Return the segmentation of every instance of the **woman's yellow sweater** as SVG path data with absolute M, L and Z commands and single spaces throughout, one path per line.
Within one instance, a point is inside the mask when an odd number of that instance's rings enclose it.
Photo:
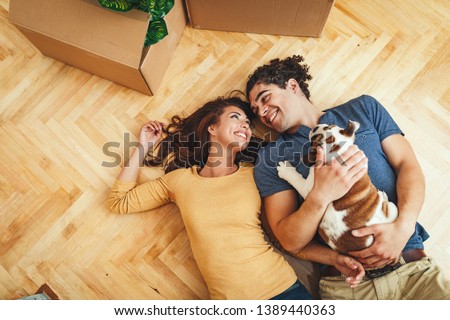
M 264 238 L 259 219 L 261 203 L 260 196 L 253 180 L 253 167 L 241 167 L 232 175 L 210 178 L 199 176 L 196 167 L 175 170 L 155 180 L 136 186 L 135 182 L 116 181 L 111 190 L 108 202 L 110 209 L 119 213 L 139 212 L 155 208 L 170 202 L 176 203 L 179 208 L 189 237 L 192 250 L 198 266 L 207 284 L 211 299 L 269 299 L 289 288 L 297 279 L 293 270 L 284 258 L 273 250 Z

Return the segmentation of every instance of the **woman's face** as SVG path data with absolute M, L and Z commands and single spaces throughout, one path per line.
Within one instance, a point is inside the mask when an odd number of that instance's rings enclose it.
M 218 144 L 217 151 L 219 146 L 223 149 L 238 152 L 246 148 L 250 140 L 252 133 L 250 126 L 250 121 L 243 110 L 233 105 L 225 108 L 219 119 L 219 122 L 210 126 L 208 130 L 210 134 L 210 141 L 213 148 L 216 143 Z

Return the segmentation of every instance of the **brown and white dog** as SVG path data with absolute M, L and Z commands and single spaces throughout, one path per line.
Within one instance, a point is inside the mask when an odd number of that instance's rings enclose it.
M 343 197 L 329 204 L 319 225 L 319 235 L 333 249 L 343 254 L 353 251 L 364 249 L 374 242 L 373 236 L 355 237 L 351 234 L 352 230 L 371 225 L 383 223 L 390 223 L 396 220 L 398 213 L 397 207 L 392 203 L 384 192 L 377 190 L 366 173 Z M 337 158 L 355 142 L 355 133 L 360 126 L 358 122 L 349 121 L 347 128 L 343 129 L 335 125 L 320 124 L 310 131 L 309 138 L 312 144 L 311 152 L 308 156 L 310 162 L 306 165 L 311 165 L 315 160 L 314 152 L 319 145 L 324 151 L 326 164 L 329 164 L 332 158 Z M 310 166 L 309 176 L 305 180 L 287 160 L 279 163 L 277 168 L 279 176 L 288 182 L 305 198 L 312 189 L 314 182 L 314 166 Z

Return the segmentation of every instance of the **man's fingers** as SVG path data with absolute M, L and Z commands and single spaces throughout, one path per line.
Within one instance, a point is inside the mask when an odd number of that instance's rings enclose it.
M 370 256 L 370 257 L 358 259 L 359 262 L 363 264 L 364 268 L 368 269 L 372 268 L 378 268 L 383 267 L 388 264 L 393 260 L 389 259 L 386 259 L 380 258 L 376 256 Z
M 357 229 L 352 230 L 352 235 L 356 237 L 361 237 L 369 235 L 373 235 L 377 234 L 377 230 L 376 225 L 372 225 L 372 226 L 365 227 Z
M 352 251 L 348 252 L 348 255 L 350 255 L 359 259 L 356 259 L 361 262 L 361 259 L 363 259 L 367 258 L 371 256 L 373 256 L 373 254 L 369 248 L 371 247 L 365 249 L 357 251 Z
M 388 259 L 380 259 L 382 260 L 378 260 L 371 262 L 373 263 L 364 264 L 365 268 L 370 269 L 381 268 L 392 263 L 392 260 Z
M 362 166 L 363 166 L 367 163 L 367 159 L 364 153 L 360 150 L 358 150 L 358 151 L 354 153 L 349 157 L 347 159 L 342 156 L 341 157 L 345 164 L 349 169 L 349 170 L 358 164 L 361 164 L 362 161 Z
M 323 149 L 321 147 L 317 147 L 316 150 L 316 158 L 315 165 L 317 168 L 322 167 L 325 163 L 325 158 Z
M 355 180 L 355 182 L 359 180 L 367 171 L 368 167 L 368 159 L 363 154 L 362 158 L 358 158 L 360 159 L 352 166 L 349 164 L 348 174 Z M 355 162 L 357 158 L 356 157 Z
M 347 150 L 340 155 L 340 159 L 343 163 L 347 163 L 352 157 L 355 153 L 359 151 L 359 148 L 355 145 L 351 145 Z

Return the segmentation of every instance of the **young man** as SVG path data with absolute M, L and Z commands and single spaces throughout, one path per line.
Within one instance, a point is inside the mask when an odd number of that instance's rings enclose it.
M 303 57 L 293 56 L 283 60 L 275 59 L 256 69 L 247 82 L 246 92 L 254 113 L 258 115 L 262 123 L 280 133 L 280 137 L 261 150 L 259 161 L 255 169 L 255 179 L 263 201 L 264 210 L 271 230 L 284 249 L 309 260 L 333 266 L 336 254 L 324 246 L 313 241 L 320 221 L 328 204 L 341 197 L 366 173 L 368 160 L 368 173 L 373 183 L 378 189 L 386 192 L 390 200 L 398 205 L 399 215 L 395 223 L 375 225 L 352 231 L 356 238 L 372 234 L 376 237 L 374 243 L 366 249 L 351 253 L 366 269 L 386 267 L 381 275 L 375 277 L 367 273 L 357 287 L 348 285 L 340 272 L 333 268 L 325 268 L 320 283 L 320 294 L 323 299 L 450 299 L 450 284 L 432 258 L 425 255 L 423 243 L 429 236 L 420 224 L 416 223 L 424 200 L 425 184 L 421 169 L 412 149 L 399 128 L 381 104 L 372 97 L 362 96 L 336 107 L 321 112 L 311 103 L 307 81 L 311 79 L 307 65 L 301 64 Z M 349 119 L 360 122 L 361 126 L 356 135 L 355 147 L 350 148 L 340 158 L 346 165 L 340 165 L 336 159 L 328 166 L 319 161 L 315 168 L 314 187 L 304 200 L 287 182 L 278 177 L 277 163 L 288 159 L 305 178 L 310 170 L 300 161 L 310 146 L 308 136 L 311 129 L 320 123 L 334 124 L 345 128 Z M 400 264 L 391 265 L 401 255 Z M 323 153 L 319 149 L 318 157 L 323 160 Z

